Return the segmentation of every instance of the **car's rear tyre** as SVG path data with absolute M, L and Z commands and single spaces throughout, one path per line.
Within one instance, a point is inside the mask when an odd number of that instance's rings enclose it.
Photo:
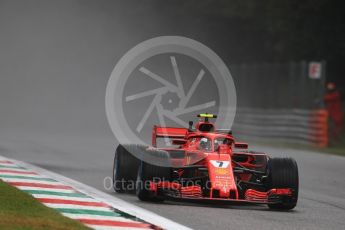
M 289 188 L 293 189 L 293 194 L 290 196 L 282 197 L 282 203 L 267 204 L 269 208 L 279 210 L 288 210 L 292 209 L 296 206 L 298 198 L 299 182 L 298 169 L 297 164 L 295 160 L 291 158 L 270 158 L 267 165 L 268 173 L 267 183 L 268 185 L 268 189 L 275 188 Z
M 169 161 L 170 161 L 168 152 L 152 148 L 145 151 L 142 161 L 140 162 L 140 166 L 137 174 L 136 189 L 136 194 L 138 198 L 142 201 L 163 201 L 164 199 L 160 194 L 156 194 L 150 190 L 150 182 L 169 181 L 171 178 L 171 171 L 169 165 Z M 160 159 L 160 165 L 155 165 L 149 162 L 145 161 L 145 159 L 152 159 L 152 153 L 155 159 Z M 166 166 L 159 166 L 164 165 Z
M 113 168 L 113 185 L 114 191 L 121 193 L 126 192 L 135 192 L 135 183 L 138 169 L 140 164 L 140 160 L 136 158 L 133 154 L 129 153 L 135 148 L 140 149 L 140 150 L 144 148 L 143 146 L 131 145 L 125 145 L 119 144 L 115 152 Z

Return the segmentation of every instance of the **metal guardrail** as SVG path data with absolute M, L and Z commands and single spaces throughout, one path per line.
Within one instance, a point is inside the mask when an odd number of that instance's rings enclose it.
M 314 145 L 324 147 L 328 145 L 328 118 L 327 111 L 323 110 L 282 109 L 277 110 L 269 109 L 259 109 L 241 108 L 237 110 L 235 121 L 232 128 L 235 136 L 239 139 L 244 139 L 264 141 L 293 143 Z

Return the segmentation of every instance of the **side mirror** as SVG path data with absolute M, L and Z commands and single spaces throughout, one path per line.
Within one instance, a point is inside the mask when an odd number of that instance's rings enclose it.
M 240 149 L 248 149 L 248 143 L 240 142 L 235 142 L 234 147 Z
M 188 128 L 190 131 L 193 130 L 193 121 L 189 121 L 189 128 Z
M 172 145 L 182 145 L 186 143 L 187 141 L 183 139 L 175 139 L 173 140 L 172 141 Z

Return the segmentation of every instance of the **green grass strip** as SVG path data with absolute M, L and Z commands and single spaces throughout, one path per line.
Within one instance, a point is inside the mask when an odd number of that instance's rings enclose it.
M 0 182 L 0 229 L 9 230 L 45 230 L 49 229 L 60 230 L 85 230 L 90 229 L 79 222 L 68 218 L 61 215 L 61 213 L 45 206 L 28 194 L 21 191 L 1 181 Z
M 119 217 L 123 215 L 114 212 L 108 211 L 91 210 L 85 209 L 77 209 L 61 208 L 57 208 L 54 210 L 56 210 L 63 213 L 75 214 L 79 214 L 96 215 L 104 216 Z
M 51 195 L 62 196 L 75 197 L 90 198 L 89 196 L 79 193 L 70 193 L 58 192 L 50 191 L 34 190 L 21 190 L 30 194 L 38 194 Z
M 6 175 L 0 175 L 0 178 L 9 178 L 22 179 L 35 180 L 40 181 L 44 181 L 57 182 L 56 180 L 48 178 L 40 178 L 36 177 L 24 176 Z

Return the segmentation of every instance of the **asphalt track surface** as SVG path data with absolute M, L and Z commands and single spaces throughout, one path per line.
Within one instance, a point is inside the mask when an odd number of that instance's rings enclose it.
M 177 222 L 195 229 L 345 229 L 345 157 L 330 155 L 298 150 L 258 146 L 250 148 L 270 153 L 273 157 L 282 155 L 294 157 L 298 162 L 300 177 L 300 193 L 297 207 L 293 211 L 285 212 L 270 211 L 266 206 L 215 206 L 168 202 L 159 204 L 139 202 L 134 195 L 116 194 L 104 187 L 104 177 L 111 177 L 113 156 L 114 149 L 116 144 L 111 135 L 105 136 L 56 135 L 34 135 L 30 133 L 3 134 L 0 137 L 0 155 L 28 162 L 79 181 L 115 196 Z

